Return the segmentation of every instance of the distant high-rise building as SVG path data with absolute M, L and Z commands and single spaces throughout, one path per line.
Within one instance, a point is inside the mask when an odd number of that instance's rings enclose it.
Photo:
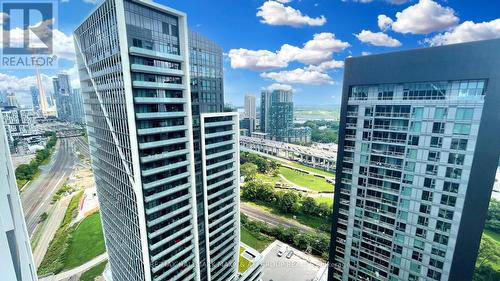
M 57 77 L 53 78 L 53 83 L 55 103 L 56 104 L 57 114 L 59 119 L 68 122 L 73 121 L 72 114 L 72 97 L 71 99 L 72 92 L 70 84 L 69 76 L 63 73 L 59 73 Z
M 244 105 L 245 115 L 244 117 L 249 118 L 254 120 L 253 122 L 255 125 L 255 121 L 257 117 L 256 108 L 256 99 L 255 95 L 251 94 L 246 94 L 245 97 Z M 256 128 L 252 128 L 253 131 Z
M 37 87 L 32 86 L 30 89 L 32 100 L 33 110 L 36 112 L 38 112 L 40 108 L 40 102 L 39 91 Z
M 75 42 L 85 108 L 90 148 L 111 270 L 114 280 L 195 280 L 224 281 L 237 279 L 239 248 L 239 196 L 238 119 L 235 113 L 220 113 L 223 109 L 222 48 L 200 34 L 187 31 L 186 14 L 150 1 L 140 0 L 105 0 L 75 31 Z M 106 33 L 110 40 L 95 40 L 94 33 L 106 25 Z M 93 67 L 96 63 L 103 66 L 97 70 Z M 100 50 L 108 50 L 103 55 Z
M 260 123 L 261 131 L 267 134 L 268 139 L 286 142 L 310 142 L 311 134 L 310 129 L 305 127 L 299 128 L 294 128 L 293 117 L 294 112 L 293 99 L 293 92 L 290 90 L 263 90 L 261 96 L 261 118 Z
M 4 124 L 2 118 L 0 118 L 0 179 L 2 179 L 0 186 L 0 252 L 1 260 L 0 264 L 1 280 L 38 281 L 36 274 L 36 267 L 33 260 L 30 243 L 23 212 L 19 196 L 19 191 L 16 182 L 15 175 L 11 160 L 7 139 L 4 130 Z
M 477 255 L 500 153 L 500 113 L 500 39 L 429 48 L 370 56 L 347 58 L 344 75 L 334 207 L 330 260 L 329 280 L 472 280 Z
M 83 99 L 81 91 L 81 89 L 73 89 L 72 95 L 71 96 L 72 116 L 71 116 L 74 123 L 78 123 L 81 124 L 85 123 L 84 108 Z
M 19 104 L 17 100 L 16 96 L 14 92 L 10 91 L 11 92 L 7 92 L 6 99 L 5 99 L 3 107 L 6 108 L 10 108 L 10 109 L 19 107 Z

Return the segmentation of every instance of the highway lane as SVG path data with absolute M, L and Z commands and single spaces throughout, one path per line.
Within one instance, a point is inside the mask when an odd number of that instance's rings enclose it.
M 66 138 L 64 139 L 59 139 L 55 154 L 50 164 L 42 168 L 41 175 L 30 184 L 21 194 L 21 200 L 29 235 L 32 235 L 39 221 L 40 215 L 47 211 L 54 193 L 65 181 L 71 174 L 75 160 L 72 147 L 74 142 L 72 138 Z

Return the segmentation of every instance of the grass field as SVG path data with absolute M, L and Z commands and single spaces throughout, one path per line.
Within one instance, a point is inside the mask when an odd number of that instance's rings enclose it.
M 321 225 L 327 224 L 330 225 L 330 222 L 324 219 L 317 217 L 302 214 L 298 214 L 294 215 L 281 212 L 279 209 L 274 206 L 269 204 L 250 202 L 245 201 L 244 203 L 260 209 L 265 212 L 279 216 L 287 219 L 291 221 L 295 221 L 303 225 L 319 230 Z
M 299 186 L 309 188 L 309 189 L 321 192 L 333 192 L 333 185 L 326 182 L 326 180 L 322 178 L 313 176 L 314 175 L 307 174 L 297 171 L 284 167 L 280 167 L 279 172 L 286 178 L 295 184 Z
M 499 234 L 487 229 L 484 229 L 483 234 L 484 235 L 488 236 L 493 239 L 498 243 L 500 244 L 500 234 Z
M 265 174 L 258 173 L 256 177 L 256 178 L 261 180 L 266 183 L 271 183 L 273 186 L 276 182 L 283 181 L 280 177 L 276 176 L 269 175 Z
M 274 241 L 274 239 L 263 235 L 261 234 L 254 234 L 250 232 L 245 228 L 241 226 L 241 241 L 256 250 L 260 252 L 261 252 L 270 244 Z
M 313 199 L 319 204 L 322 203 L 326 203 L 330 206 L 333 206 L 333 198 L 331 197 L 317 197 Z
M 315 168 L 307 166 L 304 165 L 297 162 L 295 162 L 291 161 L 286 163 L 287 165 L 302 169 L 308 171 L 323 175 L 327 177 L 333 177 L 336 175 L 332 172 L 330 172 Z
M 94 281 L 94 279 L 102 274 L 106 266 L 107 262 L 108 261 L 105 261 L 93 267 L 86 271 L 81 275 L 79 280 L 82 281 Z
M 94 213 L 83 220 L 77 225 L 72 234 L 72 236 L 67 253 L 67 256 L 64 265 L 64 270 L 70 269 L 79 266 L 105 252 L 104 238 L 99 213 Z
M 253 263 L 241 255 L 244 251 L 244 248 L 242 247 L 240 247 L 240 255 L 239 259 L 238 272 L 240 273 L 244 273 L 252 264 Z

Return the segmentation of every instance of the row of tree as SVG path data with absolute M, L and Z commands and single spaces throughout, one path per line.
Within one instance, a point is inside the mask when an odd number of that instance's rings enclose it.
M 302 194 L 295 191 L 286 191 L 278 190 L 278 191 L 269 184 L 258 181 L 250 181 L 245 183 L 245 185 L 241 187 L 241 195 L 244 200 L 263 202 L 267 204 L 275 206 L 284 213 L 293 214 L 297 214 L 301 213 L 322 218 L 326 220 L 331 220 L 332 214 L 332 208 L 326 203 L 317 203 L 312 197 L 304 196 Z
M 39 166 L 45 163 L 49 159 L 56 144 L 57 140 L 55 132 L 45 132 L 44 136 L 49 138 L 44 149 L 37 151 L 35 158 L 31 160 L 29 164 L 22 164 L 17 167 L 15 171 L 16 178 L 19 189 L 28 181 L 32 180 L 39 171 Z
M 268 174 L 275 174 L 277 173 L 279 168 L 279 164 L 275 161 L 261 156 L 253 153 L 245 152 L 241 152 L 240 157 L 240 163 L 242 167 L 246 165 L 247 163 L 249 164 L 253 164 L 256 166 L 257 170 L 259 173 Z
M 491 198 L 485 224 L 485 228 L 497 233 L 500 234 L 500 201 Z
M 338 143 L 338 136 L 339 122 L 337 121 L 313 120 L 309 120 L 299 126 L 305 126 L 311 128 L 311 139 L 313 142 L 326 143 Z
M 320 232 L 316 233 L 300 231 L 296 228 L 291 227 L 287 228 L 280 226 L 276 227 L 270 226 L 263 222 L 250 220 L 245 214 L 241 214 L 241 223 L 244 228 L 250 232 L 256 234 L 264 234 L 275 238 L 283 242 L 293 245 L 299 249 L 321 257 L 327 261 L 328 258 L 330 235 Z

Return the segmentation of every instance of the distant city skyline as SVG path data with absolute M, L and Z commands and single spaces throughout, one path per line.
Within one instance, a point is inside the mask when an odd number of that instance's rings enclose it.
M 500 19 L 498 15 L 500 4 L 495 0 L 483 0 L 479 6 L 473 1 L 410 0 L 406 1 L 362 1 L 346 0 L 328 1 L 324 0 L 310 1 L 219 1 L 218 5 L 205 1 L 155 0 L 160 3 L 188 13 L 188 24 L 193 30 L 202 32 L 223 46 L 224 58 L 226 101 L 237 106 L 243 105 L 245 92 L 258 94 L 262 89 L 274 84 L 288 85 L 295 89 L 296 105 L 339 104 L 343 71 L 343 61 L 346 57 L 372 54 L 472 40 L 486 39 L 500 36 Z M 59 16 L 56 20 L 57 24 L 55 53 L 60 59 L 60 69 L 43 71 L 43 79 L 47 94 L 52 92 L 51 79 L 61 71 L 67 72 L 71 77 L 72 88 L 78 88 L 72 34 L 74 29 L 95 6 L 96 1 L 84 0 L 58 1 Z M 29 86 L 35 85 L 34 70 L 0 71 L 0 88 L 10 86 L 14 89 L 21 104 L 31 104 Z M 207 17 L 206 14 L 219 14 L 223 17 Z M 413 14 L 422 14 L 426 17 L 414 17 Z

